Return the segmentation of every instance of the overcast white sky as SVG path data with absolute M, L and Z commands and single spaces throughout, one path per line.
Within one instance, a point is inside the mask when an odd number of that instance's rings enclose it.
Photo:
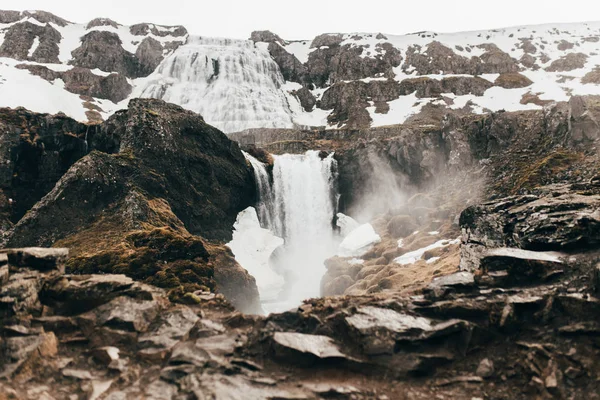
M 595 0 L 497 0 L 493 1 L 477 0 L 363 0 L 359 1 L 351 0 L 198 0 L 192 1 L 173 0 L 1 0 L 0 9 L 26 10 L 39 9 L 49 11 L 71 21 L 83 23 L 100 16 L 112 18 L 120 23 L 128 25 L 139 22 L 151 22 L 170 25 L 183 24 L 191 33 L 208 36 L 219 36 L 237 38 L 248 38 L 251 31 L 268 29 L 287 39 L 309 39 L 320 33 L 329 32 L 381 32 L 391 34 L 401 34 L 424 30 L 447 32 L 496 28 L 520 25 L 561 22 L 579 22 L 600 20 L 600 2 Z

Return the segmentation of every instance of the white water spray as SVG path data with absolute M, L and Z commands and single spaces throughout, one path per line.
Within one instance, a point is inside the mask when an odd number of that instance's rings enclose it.
M 320 296 L 320 282 L 326 270 L 323 262 L 335 254 L 338 240 L 332 227 L 332 223 L 336 210 L 337 201 L 336 184 L 336 162 L 331 154 L 322 159 L 317 151 L 310 151 L 303 155 L 287 155 L 274 156 L 273 183 L 271 184 L 264 164 L 247 155 L 255 170 L 260 197 L 258 206 L 261 225 L 285 240 L 285 244 L 274 252 L 269 263 L 273 273 L 283 277 L 284 284 L 276 299 L 263 299 L 263 308 L 268 312 L 284 311 L 299 305 L 304 299 Z
M 227 133 L 239 131 L 250 128 L 289 128 L 293 126 L 290 109 L 284 91 L 280 90 L 284 82 L 281 72 L 265 47 L 248 40 L 239 40 L 196 37 L 190 36 L 188 42 L 162 61 L 155 72 L 146 79 L 146 83 L 141 85 L 137 97 L 146 97 L 162 99 L 199 113 L 204 116 L 207 122 Z

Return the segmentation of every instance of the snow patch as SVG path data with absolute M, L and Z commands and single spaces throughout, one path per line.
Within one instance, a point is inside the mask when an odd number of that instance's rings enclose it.
M 496 248 L 498 249 L 493 249 L 488 252 L 488 256 L 502 256 L 527 260 L 545 261 L 557 263 L 562 263 L 561 258 L 565 256 L 564 254 L 556 252 L 546 252 L 532 251 L 515 248 Z
M 349 257 L 358 256 L 366 252 L 375 244 L 380 242 L 381 240 L 380 236 L 376 233 L 371 224 L 366 223 L 351 231 L 343 240 L 339 245 L 338 256 L 345 257 Z
M 28 53 L 28 57 L 32 57 L 35 51 L 39 45 L 40 41 L 38 36 L 36 36 Z
M 394 262 L 401 265 L 405 265 L 412 264 L 422 259 L 423 254 L 428 251 L 438 248 L 446 247 L 450 245 L 460 243 L 460 239 L 456 239 L 451 241 L 447 240 L 440 240 L 428 246 L 419 249 L 414 251 L 409 252 L 395 259 Z

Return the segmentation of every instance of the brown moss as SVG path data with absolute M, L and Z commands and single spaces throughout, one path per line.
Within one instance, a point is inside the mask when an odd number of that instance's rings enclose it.
M 596 67 L 593 71 L 591 71 L 584 76 L 580 81 L 584 84 L 599 84 L 600 86 L 600 67 Z
M 544 106 L 552 102 L 551 100 L 543 100 L 539 98 L 539 94 L 536 94 L 529 92 L 523 95 L 519 103 L 525 105 L 530 104 L 534 104 L 540 106 Z
M 104 111 L 104 110 L 96 104 L 91 102 L 92 101 L 84 101 L 83 105 L 84 107 L 85 108 L 91 111 L 105 112 Z
M 67 262 L 67 271 L 71 273 L 87 274 L 92 273 L 103 273 L 124 274 L 136 280 L 167 289 L 174 289 L 170 295 L 173 300 L 181 298 L 184 294 L 200 290 L 205 291 L 215 290 L 214 269 L 209 261 L 209 255 L 202 240 L 192 235 L 184 236 L 170 228 L 164 227 L 146 231 L 142 230 L 134 232 L 126 236 L 123 241 L 109 249 L 90 255 L 86 254 L 73 257 Z
M 533 160 L 529 159 L 521 162 L 522 165 L 518 166 L 511 177 L 511 182 L 507 182 L 503 183 L 509 190 L 512 195 L 523 189 L 531 189 L 544 184 L 552 180 L 559 173 L 566 170 L 574 163 L 582 159 L 580 154 L 561 149 L 554 151 L 542 158 L 537 160 Z
M 508 89 L 519 88 L 523 88 L 529 86 L 534 83 L 530 79 L 523 75 L 515 72 L 516 73 L 507 73 L 501 74 L 495 81 L 493 85 Z
M 81 231 L 55 243 L 55 247 L 67 247 L 71 249 L 71 257 L 66 266 L 69 273 L 84 274 L 101 273 L 124 274 L 136 280 L 170 290 L 171 300 L 180 300 L 185 293 L 189 293 L 199 290 L 212 292 L 215 288 L 214 270 L 207 244 L 202 238 L 189 234 L 181 222 L 173 213 L 168 203 L 163 199 L 146 199 L 142 194 L 137 194 L 132 201 L 137 201 L 136 205 L 144 207 L 137 212 L 144 212 L 144 222 L 135 226 L 128 226 L 126 216 L 109 213 L 110 217 L 102 217 Z M 129 157 L 126 153 L 120 157 Z
M 418 226 L 415 220 L 411 216 L 405 215 L 397 215 L 392 218 L 387 225 L 387 231 L 392 237 L 397 238 L 402 238 L 407 236 L 414 232 Z
M 90 123 L 94 124 L 103 122 L 104 121 L 100 113 L 96 111 L 92 110 L 89 110 L 85 112 L 85 114 L 89 122 Z

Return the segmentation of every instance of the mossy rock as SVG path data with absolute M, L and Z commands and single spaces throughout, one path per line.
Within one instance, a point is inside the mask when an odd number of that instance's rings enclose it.
M 533 84 L 531 80 L 525 76 L 519 73 L 515 72 L 516 73 L 507 73 L 501 74 L 495 81 L 493 85 L 508 89 L 521 88 L 527 87 Z
M 395 238 L 403 238 L 411 234 L 417 230 L 418 226 L 415 220 L 412 216 L 406 215 L 397 215 L 390 220 L 387 225 L 387 230 L 390 235 Z

